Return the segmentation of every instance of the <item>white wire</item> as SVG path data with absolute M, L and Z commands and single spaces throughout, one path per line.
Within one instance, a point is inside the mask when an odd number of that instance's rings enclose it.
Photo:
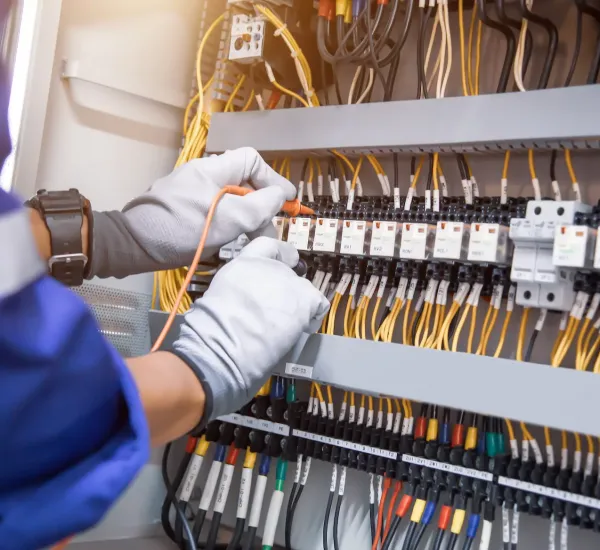
M 449 13 L 448 0 L 443 0 L 444 13 L 445 17 L 444 17 L 446 28 L 446 34 L 447 38 L 446 43 L 448 50 L 447 60 L 446 71 L 442 85 L 441 91 L 442 93 L 442 97 L 445 97 L 445 93 L 451 72 L 452 66 L 453 53 L 452 46 L 452 36 L 450 26 L 450 20 Z
M 440 46 L 441 60 L 437 78 L 436 97 L 439 98 L 443 97 L 442 92 L 442 84 L 445 71 L 446 55 L 446 49 L 447 35 L 445 21 L 445 15 L 442 1 L 439 0 L 438 5 L 438 18 L 440 19 L 441 35 L 442 38 Z
M 356 103 L 360 104 L 365 100 L 372 88 L 374 83 L 374 77 L 375 71 L 371 68 L 369 71 L 369 81 L 367 87 Z
M 524 92 L 526 89 L 523 82 L 523 68 L 525 48 L 526 38 L 528 26 L 528 21 L 524 18 L 522 22 L 517 51 L 515 57 L 514 69 L 513 70 L 515 82 L 520 91 Z M 533 0 L 527 0 L 527 7 L 530 11 L 533 5 Z
M 568 524 L 566 518 L 564 518 L 562 522 L 561 528 L 560 539 L 560 550 L 568 550 Z
M 349 94 L 348 99 L 348 105 L 352 105 L 352 99 L 354 95 L 356 86 L 358 82 L 360 75 L 362 71 L 362 66 L 358 66 L 358 67 L 356 71 L 351 85 Z
M 548 545 L 548 550 L 556 550 L 556 524 L 554 514 L 550 519 L 550 525 Z

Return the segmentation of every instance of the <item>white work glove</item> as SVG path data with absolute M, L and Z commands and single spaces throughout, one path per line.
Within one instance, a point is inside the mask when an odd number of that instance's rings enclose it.
M 149 191 L 127 204 L 122 212 L 94 212 L 94 243 L 90 276 L 109 277 L 124 277 L 132 274 L 164 270 L 187 266 L 191 263 L 204 228 L 208 211 L 216 195 L 224 186 L 250 183 L 257 191 L 244 197 L 227 195 L 221 199 L 212 222 L 203 258 L 211 257 L 219 248 L 246 233 L 251 238 L 261 235 L 275 237 L 275 230 L 271 222 L 286 200 L 294 200 L 297 191 L 290 182 L 272 170 L 254 149 L 243 148 L 220 155 L 191 161 L 153 184 Z
M 172 350 L 191 367 L 202 382 L 207 398 L 203 424 L 225 414 L 234 412 L 250 401 L 267 380 L 276 364 L 288 353 L 304 332 L 308 332 L 322 320 L 329 308 L 328 300 L 309 281 L 296 275 L 292 269 L 299 261 L 298 253 L 292 245 L 265 237 L 260 237 L 245 247 L 239 256 L 219 271 L 203 298 L 199 299 L 185 316 L 179 337 Z

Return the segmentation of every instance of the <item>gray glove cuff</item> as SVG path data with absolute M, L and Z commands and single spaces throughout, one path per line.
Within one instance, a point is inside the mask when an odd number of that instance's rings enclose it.
M 207 428 L 208 423 L 216 419 L 213 418 L 214 404 L 214 396 L 210 385 L 206 379 L 201 368 L 200 368 L 184 354 L 174 349 L 170 352 L 183 361 L 192 371 L 196 376 L 202 386 L 205 396 L 205 403 L 204 412 L 200 421 L 194 429 L 190 431 L 190 435 L 198 434 Z

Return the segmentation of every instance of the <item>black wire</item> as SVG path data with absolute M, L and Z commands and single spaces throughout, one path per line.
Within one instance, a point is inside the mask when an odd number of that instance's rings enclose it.
M 426 190 L 431 190 L 432 184 L 433 175 L 434 157 L 433 153 L 429 153 L 429 167 Z
M 432 550 L 441 550 L 445 534 L 445 530 L 438 528 Z
M 298 483 L 294 482 L 291 489 L 289 497 L 288 502 L 285 519 L 285 546 L 286 550 L 291 550 L 291 532 L 292 520 L 291 520 L 294 501 L 295 495 L 298 488 Z
M 463 545 L 463 550 L 471 550 L 474 539 L 474 538 L 467 537 L 464 542 Z
M 371 16 L 370 1 L 367 4 L 367 21 L 369 45 L 369 49 L 372 66 L 382 84 L 384 91 L 386 88 L 387 84 L 377 58 L 377 52 L 375 48 L 373 35 L 376 29 L 371 27 L 372 23 Z M 390 27 L 390 31 L 393 24 L 392 15 L 390 18 L 391 24 L 387 26 Z M 378 9 L 383 8 L 383 4 L 378 4 Z M 400 1 L 396 0 L 396 8 Z
M 195 541 L 199 541 L 203 525 L 207 514 L 206 510 L 199 509 L 194 521 L 193 528 L 193 536 Z
M 550 75 L 555 59 L 558 46 L 558 30 L 551 20 L 535 14 L 528 9 L 526 0 L 520 0 L 521 13 L 526 20 L 543 27 L 548 35 L 548 45 L 546 57 L 544 61 L 543 68 L 538 85 L 538 89 L 545 89 L 548 85 Z
M 326 509 L 325 517 L 323 525 L 323 549 L 328 550 L 328 538 L 329 522 L 333 500 L 335 493 L 334 491 L 330 491 Z
M 338 499 L 337 499 L 334 517 L 333 532 L 333 536 L 334 550 L 339 550 L 339 527 L 340 513 L 343 500 L 343 495 L 338 495 Z
M 382 550 L 389 550 L 391 546 L 397 532 L 399 528 L 402 518 L 396 515 L 392 521 L 388 535 L 383 545 Z
M 588 74 L 587 84 L 594 84 L 597 82 L 600 71 L 600 32 L 597 39 L 596 51 L 594 58 L 589 75 Z
M 578 8 L 577 13 L 577 22 L 576 31 L 575 48 L 573 54 L 569 71 L 564 84 L 565 87 L 569 86 L 573 78 L 576 67 L 580 53 L 582 43 L 583 25 L 583 11 Z
M 530 362 L 533 351 L 538 335 L 540 331 L 536 330 L 534 330 L 530 338 L 527 349 L 524 359 L 525 362 Z
M 233 536 L 226 549 L 227 550 L 237 550 L 243 537 L 245 524 L 245 518 L 238 518 L 236 522 L 235 530 Z
M 418 550 L 419 547 L 423 539 L 425 533 L 427 529 L 428 525 L 424 524 L 420 524 L 413 538 L 413 542 L 411 548 L 411 550 Z
M 403 544 L 402 549 L 403 550 L 408 550 L 411 548 L 412 540 L 414 536 L 416 528 L 418 524 L 413 521 L 411 521 L 407 530 Z
M 487 26 L 502 33 L 506 40 L 506 52 L 497 89 L 497 93 L 502 93 L 506 91 L 516 51 L 516 41 L 513 33 L 508 26 L 503 25 L 489 17 L 486 7 L 488 0 L 478 0 L 478 16 L 482 23 Z
M 181 545 L 182 539 L 182 529 L 184 525 L 178 513 L 176 520 L 175 530 L 171 527 L 169 515 L 171 506 L 177 499 L 173 500 L 171 495 L 175 495 L 182 481 L 192 456 L 192 454 L 185 453 L 179 466 L 173 481 L 168 478 L 168 461 L 173 444 L 169 443 L 165 448 L 161 463 L 161 473 L 167 492 L 166 496 L 161 509 L 161 522 L 163 529 L 168 537 L 173 541 Z
M 243 550 L 252 550 L 254 546 L 254 542 L 256 537 L 257 528 L 255 527 L 250 527 L 247 531 L 243 546 Z
M 399 189 L 399 158 L 397 153 L 393 154 L 394 177 L 394 187 L 395 189 Z
M 436 9 L 427 7 L 425 11 L 421 11 L 420 20 L 420 25 L 417 48 L 418 83 L 417 99 L 420 99 L 421 95 L 426 99 L 428 98 L 427 83 L 425 72 L 424 56 L 425 42 L 425 37 L 427 25 L 432 12 Z
M 370 522 L 371 540 L 373 541 L 375 540 L 376 532 L 376 516 L 375 505 L 374 503 L 370 503 L 369 508 Z
M 217 540 L 220 526 L 222 518 L 222 513 L 215 512 L 212 519 L 206 545 L 206 550 L 214 550 Z
M 448 550 L 454 550 L 458 540 L 458 535 L 452 533 L 449 540 L 448 544 L 446 548 Z

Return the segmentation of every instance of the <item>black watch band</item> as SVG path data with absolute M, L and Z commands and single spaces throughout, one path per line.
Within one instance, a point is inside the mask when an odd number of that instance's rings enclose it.
M 90 266 L 89 258 L 83 252 L 84 248 L 81 233 L 84 217 L 88 217 L 89 235 L 88 251 L 91 251 L 92 236 L 93 232 L 90 202 L 75 189 L 71 189 L 67 191 L 52 191 L 40 190 L 35 197 L 29 200 L 26 204 L 40 213 L 49 231 L 51 243 L 51 256 L 48 262 L 49 270 L 52 276 L 62 283 L 68 286 L 78 286 L 82 285 Z

